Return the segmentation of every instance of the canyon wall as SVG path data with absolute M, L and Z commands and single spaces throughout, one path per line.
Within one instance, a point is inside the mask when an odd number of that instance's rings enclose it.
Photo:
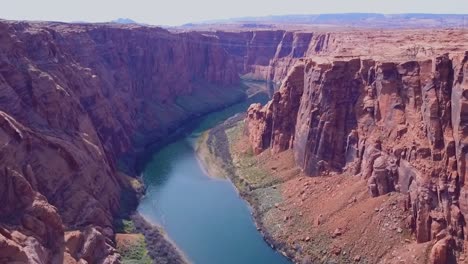
M 467 30 L 459 29 L 446 30 L 442 29 L 426 30 L 422 29 L 414 30 L 409 29 L 393 30 L 374 30 L 353 28 L 345 29 L 336 27 L 324 28 L 311 26 L 287 29 L 277 30 L 229 30 L 229 26 L 222 25 L 218 27 L 221 31 L 206 31 L 205 34 L 217 37 L 221 45 L 234 57 L 239 72 L 247 78 L 266 80 L 281 82 L 290 70 L 300 58 L 307 57 L 320 58 L 331 63 L 332 58 L 351 58 L 370 57 L 383 61 L 391 60 L 396 61 L 419 60 L 447 52 L 463 52 L 467 46 L 460 40 L 468 38 Z
M 326 175 L 330 173 L 342 173 L 348 177 L 357 177 L 366 181 L 370 196 L 380 196 L 396 190 L 407 195 L 407 207 L 413 212 L 409 224 L 413 231 L 417 242 L 435 242 L 430 255 L 432 263 L 447 263 L 466 250 L 467 240 L 465 219 L 468 215 L 467 188 L 465 184 L 467 155 L 467 124 L 468 56 L 468 52 L 462 54 L 442 55 L 422 60 L 411 60 L 402 62 L 382 61 L 371 59 L 336 59 L 332 63 L 311 59 L 300 60 L 289 72 L 280 89 L 266 106 L 251 105 L 246 119 L 250 142 L 255 153 L 259 153 L 267 149 L 277 153 L 291 148 L 297 165 L 306 174 L 312 176 Z
M 258 31 L 228 32 L 220 31 L 214 33 L 219 39 L 226 51 L 234 57 L 240 73 L 247 78 L 276 81 L 281 81 L 286 75 L 289 68 L 293 66 L 297 59 L 301 58 L 309 54 L 318 54 L 324 47 L 328 33 L 296 32 L 281 30 L 260 30 Z
M 118 170 L 118 157 L 132 157 L 148 143 L 163 139 L 183 122 L 195 116 L 243 98 L 234 61 L 218 43 L 216 39 L 196 33 L 173 34 L 163 29 L 135 26 L 16 22 L 0 21 L 0 258 L 0 263 L 77 263 L 119 263 L 119 257 L 114 248 L 113 235 L 113 217 L 118 213 L 122 189 L 129 187 L 129 178 Z M 127 159 L 119 166 L 132 173 L 132 160 Z

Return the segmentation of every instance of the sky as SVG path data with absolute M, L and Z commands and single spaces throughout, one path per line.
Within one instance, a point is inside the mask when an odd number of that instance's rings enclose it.
M 16 20 L 38 20 L 71 22 L 72 21 L 103 22 L 121 18 L 129 18 L 141 23 L 156 25 L 167 25 L 174 26 L 191 22 L 238 17 L 295 14 L 315 14 L 357 12 L 394 14 L 399 13 L 435 13 L 468 14 L 468 0 L 190 0 L 46 0 L 0 0 L 0 18 Z

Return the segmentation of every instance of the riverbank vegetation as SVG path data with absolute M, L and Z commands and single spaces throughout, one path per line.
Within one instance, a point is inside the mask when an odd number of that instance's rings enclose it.
M 183 255 L 170 241 L 162 229 L 148 222 L 140 215 L 135 213 L 128 218 L 130 219 L 122 219 L 116 227 L 116 242 L 118 251 L 122 257 L 122 263 L 134 264 L 138 263 L 147 264 L 147 263 L 170 264 L 184 264 L 188 262 Z
M 149 264 L 153 263 L 153 262 L 148 253 L 147 247 L 144 236 L 141 234 L 117 234 L 116 237 L 117 245 L 117 249 L 121 255 L 123 264 Z

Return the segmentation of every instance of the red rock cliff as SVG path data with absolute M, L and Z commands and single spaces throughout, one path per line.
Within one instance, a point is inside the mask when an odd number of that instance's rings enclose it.
M 272 101 L 265 106 L 254 105 L 248 110 L 247 123 L 250 141 L 256 154 L 268 148 L 275 152 L 292 148 L 296 163 L 306 174 L 314 176 L 326 174 L 331 171 L 359 176 L 368 183 L 369 195 L 379 196 L 395 190 L 407 195 L 413 218 L 409 220 L 417 242 L 435 241 L 430 255 L 432 263 L 446 263 L 447 259 L 458 255 L 468 245 L 465 220 L 468 215 L 468 191 L 465 183 L 467 155 L 467 110 L 468 97 L 464 95 L 468 89 L 467 71 L 468 51 L 464 54 L 443 55 L 423 60 L 413 60 L 402 62 L 383 61 L 371 59 L 336 59 L 332 62 L 317 62 L 311 59 L 299 63 L 290 72 Z
M 224 31 L 206 32 L 217 37 L 224 48 L 234 57 L 240 73 L 248 78 L 267 80 L 278 82 L 282 81 L 289 71 L 301 57 L 321 57 L 326 59 L 334 56 L 343 58 L 364 57 L 372 56 L 382 61 L 395 60 L 422 59 L 449 51 L 456 52 L 464 51 L 467 47 L 462 40 L 467 38 L 466 30 L 427 30 L 423 29 L 411 30 L 406 29 L 398 30 L 343 29 L 337 28 L 310 28 L 305 27 L 302 29 L 242 31 L 242 30 L 228 32 Z
M 220 42 L 235 59 L 239 72 L 249 78 L 257 79 L 278 81 L 285 77 L 289 68 L 293 66 L 297 59 L 306 56 L 309 49 L 319 52 L 322 48 L 319 40 L 324 38 L 323 33 L 301 32 L 293 32 L 282 30 L 260 30 L 258 31 L 230 32 L 219 31 L 214 34 L 220 39 Z
M 0 201 L 0 263 L 16 261 L 23 263 L 74 263 L 81 260 L 91 263 L 119 263 L 118 255 L 113 248 L 112 218 L 118 211 L 123 178 L 117 171 L 116 160 L 124 154 L 133 153 L 150 141 L 161 139 L 185 120 L 197 114 L 239 99 L 241 95 L 235 88 L 238 78 L 235 63 L 215 39 L 195 33 L 173 34 L 161 29 L 135 26 L 93 25 L 71 25 L 67 24 L 10 22 L 0 21 Z M 224 89 L 231 89 L 232 93 L 226 93 Z

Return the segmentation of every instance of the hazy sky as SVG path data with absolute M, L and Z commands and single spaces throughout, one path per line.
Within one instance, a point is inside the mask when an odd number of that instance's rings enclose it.
M 139 22 L 157 25 L 179 25 L 184 23 L 215 19 L 249 16 L 257 16 L 291 14 L 307 14 L 330 13 L 359 12 L 394 13 L 445 13 L 468 14 L 468 0 L 191 0 L 61 0 L 0 0 L 0 18 L 20 20 L 86 21 L 95 22 L 109 21 L 118 18 L 130 18 Z

